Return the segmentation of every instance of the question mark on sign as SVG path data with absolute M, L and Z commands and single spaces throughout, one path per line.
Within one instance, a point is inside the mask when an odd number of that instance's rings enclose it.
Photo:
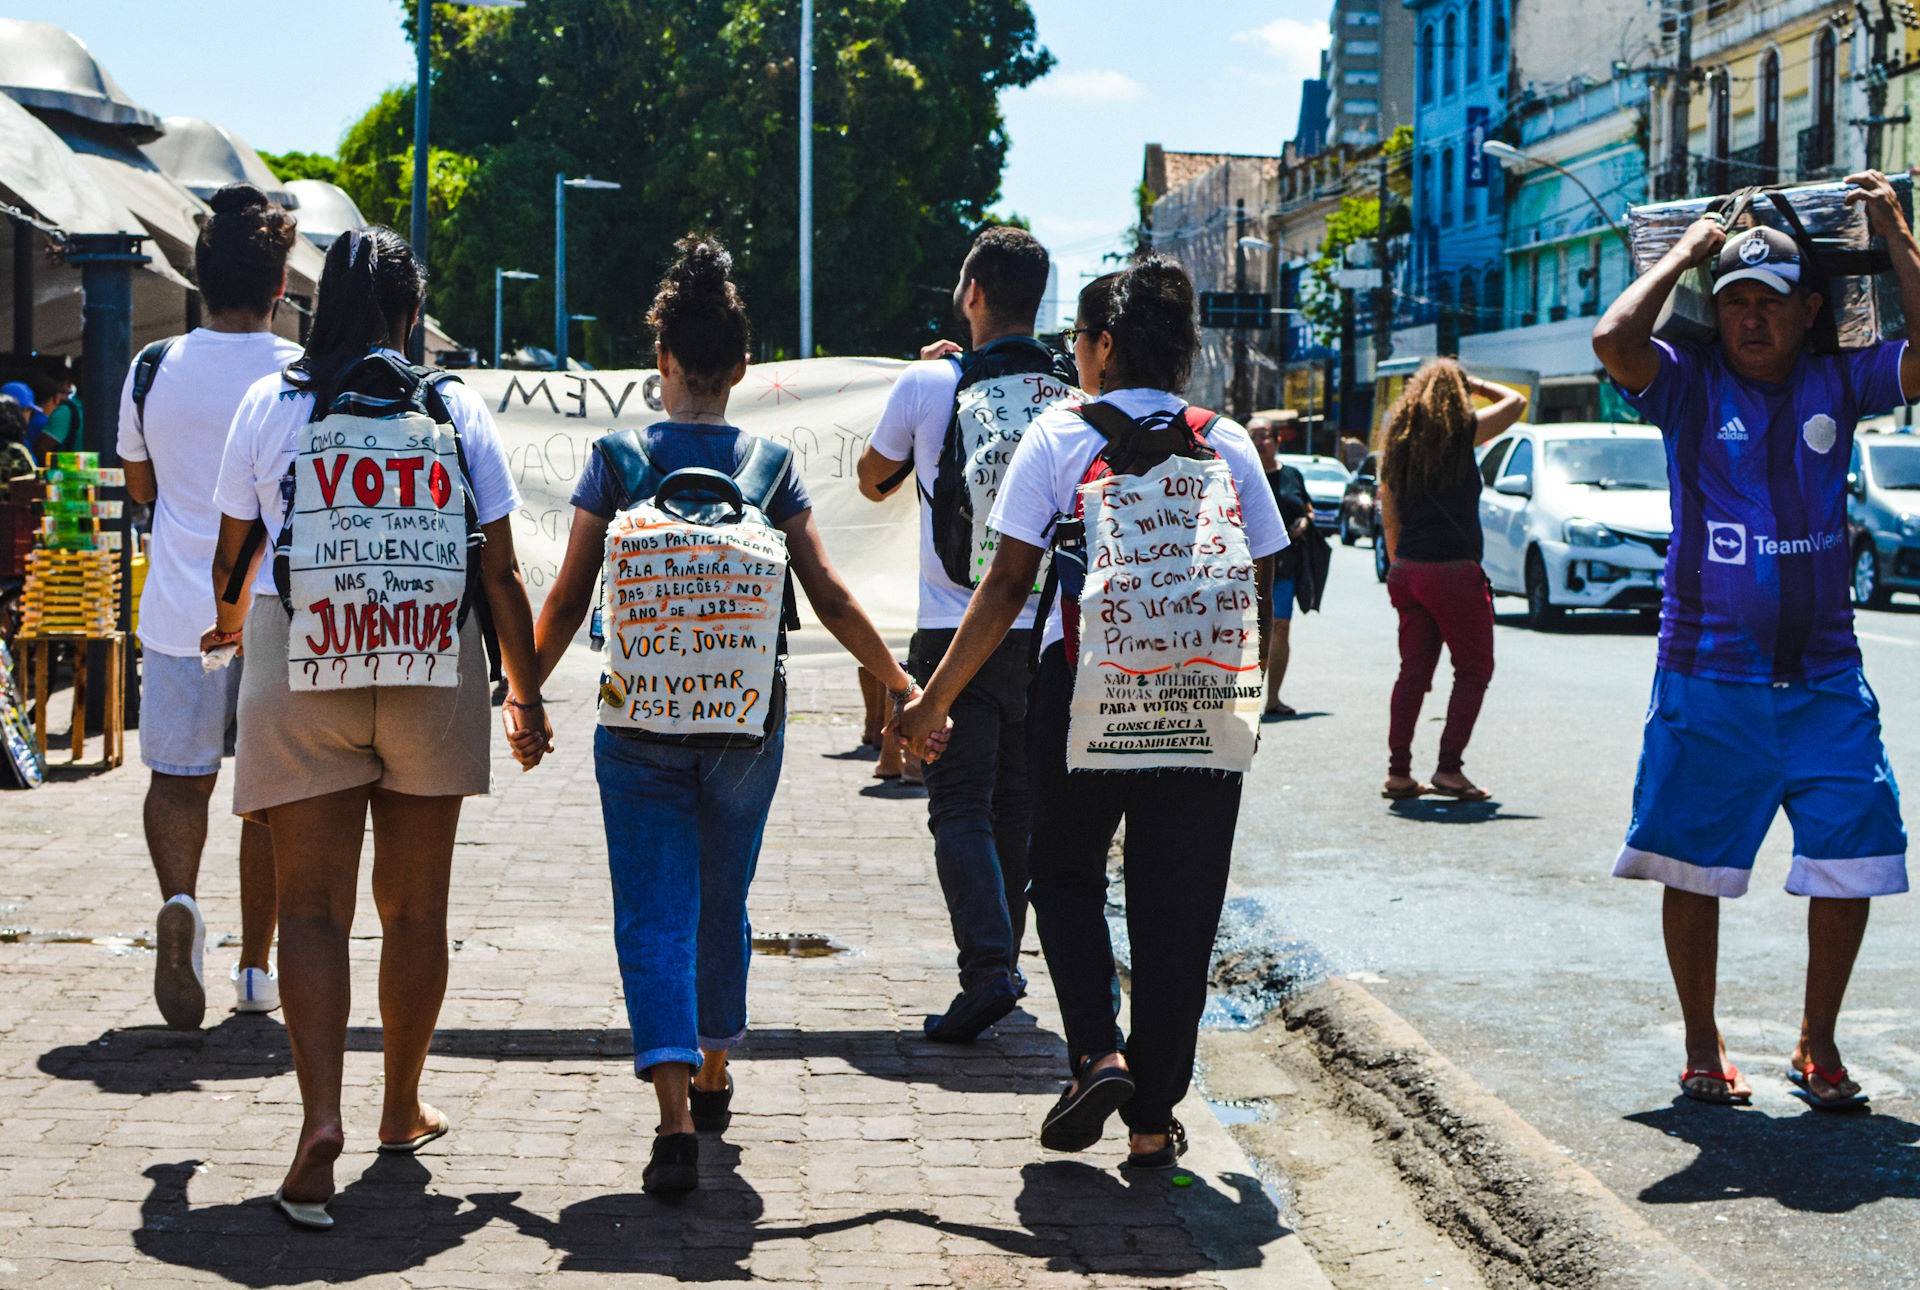
M 761 693 L 758 689 L 749 688 L 744 693 L 741 714 L 737 720 L 737 724 L 745 724 L 747 714 L 758 700 Z
M 305 660 L 304 667 L 308 669 L 307 679 L 310 686 L 317 684 L 320 667 L 318 660 Z
M 367 655 L 364 660 L 366 664 L 372 671 L 373 679 L 377 682 L 378 675 L 380 664 L 380 655 Z
M 345 657 L 340 657 L 333 660 L 337 670 L 338 678 L 344 680 L 349 666 L 348 661 Z
M 403 653 L 400 657 L 407 679 L 410 680 L 412 670 L 415 663 L 415 655 L 411 653 Z

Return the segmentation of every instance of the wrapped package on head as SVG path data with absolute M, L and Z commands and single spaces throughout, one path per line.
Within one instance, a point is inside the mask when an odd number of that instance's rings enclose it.
M 1808 285 L 1826 300 L 1824 325 L 1816 325 L 1810 339 L 1815 350 L 1856 349 L 1905 335 L 1905 321 L 1884 245 L 1870 234 L 1864 210 L 1845 201 L 1851 186 L 1840 182 L 1825 182 L 1754 193 L 1744 202 L 1728 197 L 1705 197 L 1631 207 L 1627 216 L 1636 275 L 1648 271 L 1677 243 L 1689 225 L 1706 215 L 1736 211 L 1730 234 L 1758 225 L 1774 228 L 1798 241 L 1804 236 L 1812 249 Z M 1697 265 L 1683 277 L 1666 306 L 1655 334 L 1669 341 L 1698 342 L 1710 340 L 1716 335 L 1710 267 Z M 1912 220 L 1911 180 L 1902 173 L 1890 179 L 1908 221 Z

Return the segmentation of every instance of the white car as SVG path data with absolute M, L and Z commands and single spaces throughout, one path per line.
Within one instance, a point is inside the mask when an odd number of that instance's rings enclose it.
M 1483 566 L 1495 593 L 1526 596 L 1529 625 L 1541 630 L 1557 624 L 1567 609 L 1658 610 L 1664 583 L 1664 566 L 1671 532 L 1666 455 L 1658 428 L 1626 424 L 1569 423 L 1544 425 L 1522 424 L 1487 445 L 1480 459 L 1483 487 L 1479 509 L 1484 541 Z
M 1294 467 L 1301 472 L 1312 507 L 1315 526 L 1323 532 L 1332 533 L 1339 529 L 1339 516 L 1347 486 L 1353 475 L 1338 459 L 1329 456 L 1297 454 L 1277 454 L 1278 464 Z

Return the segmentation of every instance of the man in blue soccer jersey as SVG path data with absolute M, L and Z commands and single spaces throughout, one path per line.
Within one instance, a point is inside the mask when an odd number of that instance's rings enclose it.
M 1787 1074 L 1816 1109 L 1855 1109 L 1866 1099 L 1844 1068 L 1833 1032 L 1873 897 L 1907 891 L 1906 842 L 1896 784 L 1882 744 L 1877 702 L 1865 679 L 1852 626 L 1846 510 L 1848 464 L 1857 420 L 1920 399 L 1920 351 L 1901 339 L 1831 356 L 1810 352 L 1807 336 L 1825 305 L 1814 272 L 1792 239 L 1770 228 L 1750 229 L 1732 238 L 1711 217 L 1694 223 L 1670 252 L 1617 299 L 1594 330 L 1593 351 L 1631 404 L 1664 432 L 1674 529 L 1667 560 L 1657 664 L 1627 839 L 1613 872 L 1665 883 L 1663 933 L 1687 1031 L 1683 1093 L 1711 1103 L 1746 1103 L 1752 1090 L 1727 1057 L 1714 1016 L 1720 898 L 1744 894 L 1757 850 L 1778 810 L 1785 807 L 1795 839 L 1787 892 L 1809 897 L 1809 962 L 1801 1036 Z M 1890 252 L 1911 339 L 1920 339 L 1920 250 L 1884 174 L 1851 175 L 1849 195 Z M 1711 260 L 1718 343 L 1694 346 L 1653 339 L 1660 309 L 1688 269 Z

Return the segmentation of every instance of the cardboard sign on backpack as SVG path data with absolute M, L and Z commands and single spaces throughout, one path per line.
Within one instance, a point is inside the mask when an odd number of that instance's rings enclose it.
M 960 586 L 977 587 L 983 579 L 997 548 L 997 536 L 987 523 L 1015 448 L 1028 426 L 1057 401 L 1081 396 L 1074 387 L 1049 370 L 990 375 L 957 391 L 953 430 L 959 437 L 961 479 L 967 505 L 958 508 L 968 519 L 963 569 L 949 567 L 948 572 Z
M 1229 467 L 1223 460 L 1171 456 L 1140 475 L 1112 475 L 1082 486 L 1088 567 L 1080 604 L 1080 633 L 1067 756 L 1069 770 L 1195 769 L 1243 772 L 1252 766 L 1263 687 L 1255 572 Z

